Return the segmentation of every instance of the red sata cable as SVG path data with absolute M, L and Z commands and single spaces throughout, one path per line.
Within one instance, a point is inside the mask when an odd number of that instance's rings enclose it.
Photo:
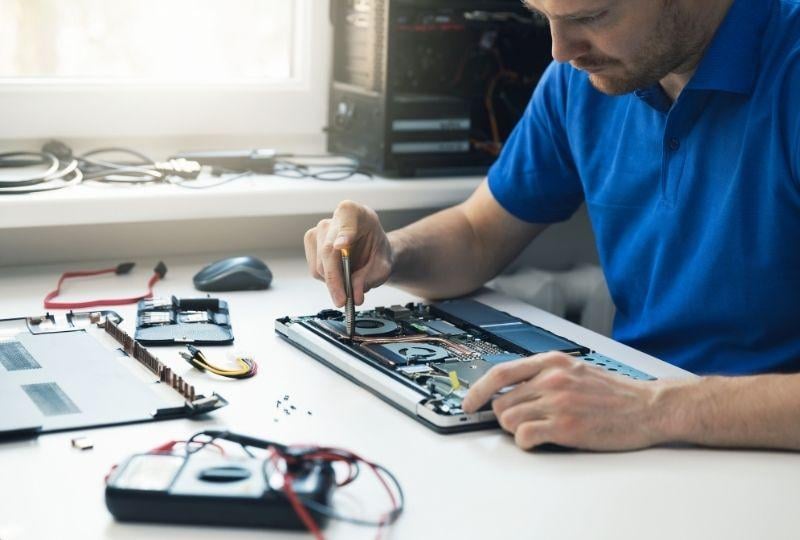
M 167 271 L 166 265 L 160 261 L 154 269 L 154 273 L 147 283 L 148 290 L 146 294 L 135 297 L 116 299 L 102 299 L 79 302 L 52 302 L 60 293 L 63 282 L 67 279 L 79 277 L 85 277 L 111 273 L 122 275 L 129 273 L 136 263 L 130 262 L 122 263 L 112 268 L 98 270 L 67 272 L 63 273 L 58 282 L 56 289 L 47 294 L 44 300 L 44 308 L 49 309 L 74 309 L 101 306 L 111 306 L 134 303 L 153 296 L 153 285 L 164 277 Z

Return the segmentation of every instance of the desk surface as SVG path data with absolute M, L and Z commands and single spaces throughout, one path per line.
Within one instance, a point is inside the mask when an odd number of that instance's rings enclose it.
M 258 376 L 246 381 L 212 381 L 178 358 L 176 349 L 154 349 L 157 355 L 198 387 L 215 389 L 231 402 L 206 421 L 180 420 L 42 436 L 38 440 L 0 444 L 0 540 L 71 538 L 137 538 L 216 539 L 310 538 L 308 534 L 249 530 L 121 524 L 114 522 L 103 503 L 103 478 L 111 466 L 128 455 L 205 428 L 222 427 L 283 442 L 317 442 L 349 448 L 386 466 L 397 475 L 407 494 L 407 510 L 385 538 L 676 539 L 797 538 L 796 511 L 800 495 L 800 455 L 795 453 L 666 448 L 614 454 L 521 452 L 500 430 L 445 436 L 434 433 L 274 336 L 272 321 L 278 316 L 314 313 L 329 302 L 324 286 L 307 277 L 304 263 L 297 259 L 266 259 L 275 274 L 274 287 L 269 291 L 220 294 L 230 305 L 237 350 L 253 353 L 260 364 Z M 52 288 L 62 267 L 0 268 L 0 318 L 40 313 L 43 294 Z M 667 376 L 671 369 L 654 364 L 652 359 L 537 310 L 502 300 L 496 305 L 658 375 Z M 141 261 L 134 274 L 69 283 L 69 298 L 139 294 L 155 261 Z M 168 278 L 156 285 L 156 294 L 195 296 L 190 277 L 208 258 L 168 260 Z M 325 533 L 328 538 L 374 538 L 376 531 L 332 522 Z M 381 305 L 409 301 L 409 294 L 384 286 L 368 295 L 368 305 Z M 288 394 L 299 410 L 311 410 L 313 414 L 275 415 L 275 401 Z M 70 439 L 78 434 L 90 436 L 96 448 L 83 452 L 70 448 Z M 123 326 L 131 331 L 133 307 L 117 309 L 126 319 Z

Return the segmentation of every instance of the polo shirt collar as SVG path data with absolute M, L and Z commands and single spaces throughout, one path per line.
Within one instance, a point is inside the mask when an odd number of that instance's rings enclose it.
M 749 95 L 752 91 L 758 74 L 763 35 L 773 2 L 772 0 L 734 0 L 699 64 L 697 70 L 686 88 L 696 90 L 716 90 Z
M 672 105 L 672 100 L 658 82 L 648 87 L 635 90 L 634 95 L 661 113 L 666 114 L 670 109 Z
M 734 0 L 686 88 L 692 90 L 711 90 L 724 91 L 748 95 L 752 92 L 758 73 L 762 38 L 774 0 Z M 655 109 L 666 114 L 672 106 L 672 101 L 658 82 L 649 87 L 636 90 L 634 94 Z

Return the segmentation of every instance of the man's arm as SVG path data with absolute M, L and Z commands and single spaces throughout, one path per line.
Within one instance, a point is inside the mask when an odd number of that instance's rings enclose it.
M 388 235 L 394 255 L 394 264 L 390 281 L 420 296 L 428 298 L 442 298 L 459 296 L 475 290 L 502 271 L 547 225 L 527 223 L 511 215 L 497 203 L 485 180 L 468 200 L 461 204 L 439 212 L 401 229 L 392 232 Z
M 614 375 L 560 353 L 546 353 L 495 367 L 471 388 L 464 402 L 464 410 L 472 413 L 504 387 L 514 386 L 513 390 L 493 400 L 492 407 L 502 427 L 514 435 L 518 446 L 528 449 L 544 443 L 552 443 L 590 450 L 624 450 L 641 448 L 671 442 L 691 443 L 707 446 L 800 449 L 800 375 L 767 375 L 735 378 L 715 377 L 682 380 L 636 381 Z
M 673 382 L 663 385 L 655 405 L 663 411 L 661 435 L 663 441 L 682 441 L 706 446 L 778 448 L 800 450 L 800 374 L 786 375 L 766 375 L 743 377 L 709 377 L 681 383 Z
M 546 225 L 531 224 L 516 218 L 499 205 L 485 182 L 464 203 L 437 213 L 390 234 L 385 233 L 375 212 L 369 208 L 351 201 L 340 202 L 331 218 L 322 220 L 305 234 L 304 243 L 310 273 L 316 278 L 325 281 L 335 306 L 344 306 L 345 298 L 342 272 L 341 249 L 349 248 L 355 304 L 363 304 L 365 292 L 391 279 L 398 285 L 424 297 L 437 298 L 462 295 L 475 290 L 502 270 Z

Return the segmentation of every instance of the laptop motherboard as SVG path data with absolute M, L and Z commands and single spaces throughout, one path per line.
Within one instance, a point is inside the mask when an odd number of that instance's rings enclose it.
M 560 351 L 617 374 L 639 380 L 654 380 L 651 376 L 542 328 L 473 300 L 457 299 L 430 304 L 416 303 L 377 308 L 356 313 L 354 337 L 348 336 L 344 314 L 338 310 L 326 309 L 314 315 L 282 318 L 277 321 L 276 331 L 291 342 L 331 366 L 326 354 L 310 350 L 308 339 L 288 330 L 297 326 L 302 327 L 304 337 L 310 333 L 419 394 L 421 398 L 420 405 L 439 416 L 462 416 L 461 403 L 469 388 L 495 365 L 543 352 Z M 380 393 L 373 384 L 366 384 L 375 393 Z

